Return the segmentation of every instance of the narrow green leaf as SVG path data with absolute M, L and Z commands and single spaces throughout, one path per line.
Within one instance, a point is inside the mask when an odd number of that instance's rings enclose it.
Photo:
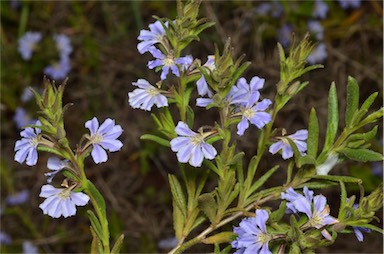
M 95 199 L 95 202 L 100 209 L 100 211 L 102 214 L 103 218 L 106 218 L 106 210 L 105 201 L 103 197 L 98 190 L 91 181 L 87 180 L 87 186 L 89 191 L 92 196 L 93 197 L 90 197 Z
M 328 187 L 337 185 L 338 183 L 334 181 L 324 180 L 312 180 L 312 181 L 301 184 L 296 187 L 298 188 L 302 188 L 306 186 L 307 187 L 311 189 L 323 189 L 328 188 Z
M 316 165 L 316 159 L 313 157 L 309 155 L 305 155 L 305 156 L 300 157 L 298 161 L 298 166 L 299 168 L 303 166 L 304 165 Z
M 345 185 L 343 181 L 339 181 L 341 193 L 340 208 L 339 207 L 338 219 L 342 222 L 346 215 L 346 208 L 345 210 L 347 199 L 347 193 Z
M 91 210 L 87 210 L 87 211 L 91 224 L 92 227 L 97 236 L 100 240 L 103 239 L 103 234 L 102 227 L 99 221 L 96 216 Z
M 321 179 L 333 181 L 338 182 L 342 181 L 343 182 L 348 183 L 352 183 L 361 184 L 362 182 L 362 180 L 361 179 L 349 176 L 345 176 L 327 175 L 314 175 L 313 178 L 316 179 Z
M 359 140 L 369 141 L 375 137 L 377 133 L 378 127 L 379 126 L 375 126 L 373 129 L 368 132 L 364 133 L 359 133 L 350 135 L 347 139 L 346 143 L 347 143 Z
M 360 110 L 364 110 L 368 111 L 370 107 L 376 98 L 378 94 L 378 92 L 374 92 L 376 93 L 371 94 L 364 102 L 361 107 Z
M 172 203 L 173 205 L 173 226 L 175 231 L 175 235 L 178 240 L 180 240 L 181 239 L 183 235 L 183 231 L 185 224 L 185 217 L 182 212 L 178 205 L 177 205 L 175 200 L 174 199 Z
M 271 213 L 269 217 L 269 221 L 272 222 L 280 222 L 280 221 L 283 217 L 285 215 L 286 209 L 286 200 L 282 201 L 278 209 Z
M 173 198 L 177 206 L 178 206 L 184 217 L 186 217 L 186 202 L 184 194 L 180 184 L 176 176 L 169 174 L 168 176 L 171 190 Z
M 318 143 L 319 129 L 319 125 L 318 120 L 315 109 L 313 108 L 312 108 L 310 113 L 309 122 L 308 132 L 307 147 L 307 154 L 312 157 L 315 158 L 317 157 Z
M 272 168 L 266 173 L 255 182 L 251 187 L 248 193 L 248 197 L 249 196 L 264 184 L 270 177 L 279 167 L 279 165 L 277 165 Z
M 198 205 L 199 209 L 203 211 L 204 213 L 208 218 L 212 224 L 214 224 L 217 210 L 217 205 L 215 200 L 212 194 L 210 193 L 203 193 L 198 199 Z
M 116 241 L 111 251 L 111 254 L 116 254 L 120 253 L 121 248 L 123 243 L 124 238 L 124 234 L 121 234 L 117 240 Z
M 221 232 L 217 234 L 204 239 L 204 240 L 201 241 L 206 244 L 215 244 L 228 243 L 232 241 L 236 236 L 236 234 L 232 231 L 224 231 L 226 232 Z
M 383 159 L 383 155 L 381 154 L 368 149 L 358 149 L 344 148 L 338 151 L 343 154 L 350 159 L 357 161 L 365 162 L 370 161 L 382 161 Z
M 65 155 L 64 154 L 60 152 L 55 149 L 50 148 L 45 146 L 39 145 L 37 148 L 38 151 L 41 151 L 50 153 L 55 154 L 57 155 L 65 158 Z
M 163 138 L 159 137 L 155 135 L 149 134 L 145 134 L 140 137 L 141 140 L 150 140 L 155 142 L 166 147 L 170 147 L 170 141 Z
M 351 127 L 351 121 L 354 115 L 358 109 L 359 103 L 359 87 L 356 80 L 352 77 L 350 76 L 348 77 L 347 94 L 346 110 L 345 119 L 346 127 Z
M 92 240 L 90 253 L 93 254 L 101 254 L 103 253 L 103 249 L 101 241 L 100 241 L 92 227 L 93 226 L 90 226 L 90 230 L 92 235 Z
M 358 227 L 368 228 L 377 232 L 381 234 L 384 234 L 384 232 L 382 228 L 375 226 L 371 224 L 361 224 L 357 226 L 360 226 Z
M 191 231 L 194 229 L 206 220 L 206 217 L 204 216 L 198 216 L 194 222 L 192 228 L 191 226 Z
M 326 151 L 332 146 L 336 136 L 338 128 L 338 101 L 335 83 L 333 82 L 331 85 L 328 98 L 328 120 L 327 124 L 326 137 L 324 146 L 323 151 Z

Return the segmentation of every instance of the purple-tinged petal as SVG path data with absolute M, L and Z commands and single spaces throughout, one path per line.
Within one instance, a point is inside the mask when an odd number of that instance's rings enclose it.
M 243 135 L 246 129 L 248 129 L 249 125 L 248 121 L 246 117 L 242 117 L 241 121 L 238 123 L 237 128 L 238 129 L 237 134 L 241 136 Z
M 108 159 L 107 153 L 106 152 L 100 145 L 96 144 L 93 145 L 93 151 L 92 149 L 91 155 L 95 163 L 98 164 L 104 162 L 106 162 Z
M 201 148 L 197 146 L 194 146 L 192 149 L 190 159 L 189 161 L 190 165 L 191 165 L 195 167 L 199 167 L 201 166 L 204 159 L 204 157 Z
M 99 129 L 99 124 L 97 119 L 95 116 L 94 118 L 90 120 L 85 123 L 85 127 L 89 129 L 92 136 L 93 135 L 97 132 L 98 127 Z
M 181 121 L 179 121 L 175 129 L 175 130 L 178 135 L 185 136 L 194 136 L 198 134 L 194 132 L 188 127 L 188 125 L 187 124 Z
M 217 155 L 217 151 L 216 150 L 213 146 L 209 144 L 204 143 L 201 145 L 202 151 L 203 153 L 205 158 L 209 159 L 213 159 Z
M 280 150 L 282 149 L 284 145 L 283 141 L 279 140 L 281 141 L 279 141 L 275 143 L 270 146 L 269 151 L 270 153 L 275 154 Z

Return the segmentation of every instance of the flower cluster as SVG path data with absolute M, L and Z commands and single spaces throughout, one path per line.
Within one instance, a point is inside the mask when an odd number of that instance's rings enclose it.
M 67 188 L 56 188 L 50 184 L 54 177 L 63 170 L 67 170 L 76 173 L 72 163 L 67 159 L 63 160 L 57 157 L 49 157 L 46 167 L 52 171 L 44 174 L 47 176 L 47 185 L 42 186 L 40 196 L 47 199 L 39 206 L 43 211 L 43 213 L 55 218 L 72 216 L 76 214 L 76 206 L 83 206 L 87 204 L 89 200 L 89 196 L 76 190 L 78 183 L 71 185 L 61 184 Z M 123 145 L 117 138 L 121 135 L 122 129 L 120 125 L 116 125 L 114 120 L 110 119 L 106 119 L 99 127 L 98 119 L 94 118 L 84 124 L 90 131 L 90 135 L 87 136 L 89 140 L 84 149 L 92 149 L 91 155 L 95 163 L 99 163 L 107 161 L 108 157 L 105 150 L 112 152 L 120 150 Z M 20 133 L 23 139 L 16 141 L 15 147 L 15 160 L 22 164 L 25 160 L 27 165 L 31 166 L 36 165 L 38 158 L 38 149 L 39 145 L 46 146 L 53 146 L 53 143 L 45 138 L 40 128 L 41 124 L 38 120 L 35 127 L 28 127 Z
M 287 189 L 287 191 L 281 193 L 281 198 L 288 201 L 286 205 L 287 206 L 286 213 L 305 213 L 308 218 L 308 222 L 305 224 L 309 227 L 315 227 L 317 230 L 325 226 L 334 224 L 339 222 L 338 220 L 330 215 L 330 209 L 327 203 L 326 197 L 319 195 L 313 196 L 314 192 L 310 190 L 305 186 L 303 190 L 304 195 L 298 193 L 292 188 Z M 325 238 L 329 239 L 329 235 L 327 231 L 323 230 L 322 233 Z
M 269 216 L 267 210 L 257 209 L 256 212 L 256 216 L 243 219 L 240 223 L 239 226 L 234 228 L 234 232 L 239 236 L 235 240 L 231 242 L 232 247 L 237 249 L 236 254 L 251 253 L 255 253 L 268 254 L 272 253 L 269 249 L 268 244 L 271 239 L 271 235 L 268 234 L 266 226 Z

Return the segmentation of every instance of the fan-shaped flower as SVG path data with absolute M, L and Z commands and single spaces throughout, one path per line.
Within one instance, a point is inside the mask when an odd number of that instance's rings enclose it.
M 59 51 L 60 57 L 63 58 L 68 57 L 72 51 L 73 50 L 71 44 L 70 38 L 67 36 L 63 34 L 57 34 L 59 35 L 54 35 L 53 37 L 56 43 L 56 47 Z
M 70 61 L 68 57 L 66 56 L 62 56 L 58 62 L 54 62 L 53 64 L 48 66 L 44 68 L 44 73 L 54 79 L 58 79 L 57 80 L 66 78 L 67 75 L 71 68 Z
M 72 216 L 76 214 L 76 206 L 85 206 L 89 200 L 89 196 L 81 192 L 74 192 L 69 188 L 56 188 L 51 185 L 43 185 L 41 189 L 40 197 L 46 198 L 46 200 L 38 206 L 43 210 L 43 213 L 48 215 L 54 218 L 58 218 L 62 216 L 66 218 L 67 217 Z
M 179 65 L 181 70 L 183 70 L 187 68 L 193 61 L 193 60 L 192 56 L 188 55 L 188 56 L 178 58 L 174 58 L 174 56 L 170 55 L 165 56 L 161 51 L 154 47 L 149 47 L 149 51 L 156 59 L 148 62 L 148 68 L 151 69 L 156 68 L 154 67 L 162 66 L 161 80 L 164 80 L 168 74 L 170 69 L 177 77 L 180 77 L 180 74 L 178 65 Z
M 238 129 L 237 134 L 241 136 L 243 135 L 245 131 L 249 126 L 248 121 L 260 129 L 264 127 L 268 123 L 273 119 L 269 113 L 264 112 L 272 102 L 268 99 L 263 99 L 262 101 L 258 102 L 260 95 L 258 92 L 250 95 L 250 97 L 245 107 L 241 107 L 241 112 L 242 118 L 240 122 L 238 123 L 237 128 Z
M 89 129 L 91 135 L 89 139 L 93 146 L 93 151 L 92 149 L 91 155 L 95 163 L 99 163 L 107 161 L 108 157 L 106 151 L 114 152 L 120 150 L 123 145 L 121 141 L 117 139 L 121 134 L 123 130 L 120 125 L 115 125 L 115 121 L 109 118 L 104 121 L 99 128 L 99 122 L 95 116 L 93 119 L 86 122 L 85 127 Z
M 307 143 L 303 141 L 307 140 L 308 136 L 308 131 L 306 130 L 299 130 L 293 134 L 283 137 L 279 137 L 280 140 L 270 146 L 269 150 L 272 154 L 276 154 L 278 151 L 282 150 L 282 155 L 283 159 L 288 159 L 292 157 L 293 157 L 294 153 L 292 148 L 288 140 L 288 138 L 293 141 L 296 145 L 299 151 L 302 155 L 304 155 L 307 149 Z
M 305 186 L 303 190 L 304 192 L 304 196 L 294 191 L 292 187 L 281 193 L 281 198 L 287 200 L 287 213 L 296 213 L 300 212 L 306 214 L 309 220 L 308 222 L 307 222 L 309 226 L 314 227 L 318 229 L 324 226 L 333 224 L 338 222 L 338 220 L 328 214 L 330 214 L 330 209 L 326 202 L 327 202 L 326 198 L 322 195 L 317 195 L 313 198 L 313 191 L 310 190 Z
M 139 108 L 145 110 L 150 111 L 153 105 L 156 105 L 158 108 L 168 106 L 168 102 L 166 96 L 160 93 L 163 91 L 151 85 L 148 81 L 140 78 L 137 82 L 133 82 L 132 84 L 139 87 L 132 92 L 128 93 L 129 99 L 129 104 L 134 108 Z
M 238 235 L 237 239 L 231 242 L 232 247 L 237 249 L 236 254 L 250 253 L 255 254 L 261 253 L 262 254 L 268 254 L 273 253 L 269 250 L 268 243 L 271 239 L 271 238 L 266 229 L 266 223 L 269 217 L 267 210 L 257 209 L 256 212 L 256 216 L 243 219 L 240 223 L 239 226 L 234 228 L 234 232 Z
M 36 165 L 38 158 L 37 147 L 39 143 L 40 136 L 41 130 L 38 128 L 27 127 L 26 129 L 20 132 L 20 134 L 22 138 L 21 140 L 16 141 L 14 149 L 16 153 L 15 152 L 14 160 L 15 160 L 21 164 L 26 160 L 26 164 L 30 166 Z M 36 121 L 35 125 L 40 126 L 41 125 L 40 121 Z
M 176 133 L 180 136 L 171 140 L 170 142 L 172 151 L 177 152 L 178 161 L 184 163 L 189 162 L 189 164 L 195 167 L 200 167 L 204 159 L 204 158 L 211 159 L 215 158 L 217 151 L 212 145 L 205 142 L 205 138 L 203 134 L 194 132 L 183 122 L 179 120 L 179 122 L 175 129 Z
M 157 43 L 161 42 L 161 41 L 166 34 L 165 30 L 160 21 L 157 21 L 149 25 L 149 30 L 141 30 L 139 35 L 137 39 L 141 41 L 137 46 L 138 51 L 142 54 L 150 50 L 148 49 L 153 46 Z M 166 21 L 165 26 L 168 27 L 168 23 Z

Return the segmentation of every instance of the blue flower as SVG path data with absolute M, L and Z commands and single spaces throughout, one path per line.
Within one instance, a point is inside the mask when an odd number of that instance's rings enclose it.
M 318 229 L 324 226 L 333 224 L 338 223 L 338 220 L 328 214 L 331 212 L 329 206 L 325 203 L 327 202 L 326 198 L 322 195 L 318 195 L 313 198 L 313 191 L 310 190 L 305 186 L 303 190 L 304 196 L 294 191 L 295 190 L 291 187 L 285 192 L 281 192 L 281 198 L 287 200 L 287 213 L 297 213 L 301 212 L 306 214 L 309 220 L 307 223 L 309 227 L 314 227 Z
M 178 77 L 180 77 L 179 67 L 176 65 L 180 65 L 180 69 L 183 70 L 187 68 L 193 61 L 193 60 L 192 56 L 187 56 L 178 58 L 174 58 L 174 56 L 170 55 L 165 56 L 161 51 L 154 47 L 150 47 L 149 51 L 156 59 L 148 62 L 148 68 L 151 69 L 156 68 L 154 67 L 162 66 L 161 80 L 164 80 L 169 72 L 169 70 Z
M 18 41 L 18 50 L 24 60 L 30 60 L 32 56 L 32 54 L 36 47 L 38 43 L 41 39 L 42 37 L 41 33 L 37 32 L 26 32 Z
M 308 27 L 309 31 L 313 33 L 316 37 L 318 40 L 322 40 L 324 36 L 324 29 L 320 22 L 312 20 L 308 22 Z
M 324 19 L 326 16 L 328 11 L 328 7 L 327 3 L 322 0 L 316 0 L 314 7 L 314 9 L 312 13 L 312 16 L 315 18 Z
M 26 129 L 20 132 L 20 134 L 22 138 L 21 140 L 16 141 L 14 151 L 16 152 L 14 157 L 14 161 L 15 160 L 21 164 L 26 160 L 26 164 L 30 166 L 36 165 L 38 158 L 37 147 L 39 143 L 40 136 L 41 130 L 38 128 L 27 127 Z M 36 121 L 35 125 L 40 126 L 41 125 L 40 121 Z
M 204 139 L 207 135 L 206 134 L 193 132 L 184 122 L 180 121 L 179 122 L 175 129 L 176 133 L 180 136 L 170 140 L 171 148 L 173 152 L 177 152 L 177 157 L 179 162 L 184 163 L 190 162 L 188 163 L 195 167 L 200 167 L 202 163 L 204 158 L 212 160 L 216 156 L 217 152 L 215 148 L 210 144 L 206 143 Z
M 150 47 L 154 46 L 156 43 L 160 43 L 165 35 L 166 33 L 160 21 L 157 21 L 152 24 L 148 25 L 150 30 L 141 30 L 139 35 L 137 39 L 141 41 L 137 46 L 138 51 L 142 54 L 148 51 L 149 51 Z M 165 23 L 166 28 L 168 25 L 168 23 Z
M 39 252 L 37 247 L 29 241 L 23 241 L 22 247 L 23 249 L 23 253 L 26 254 L 38 254 Z
M 36 121 L 36 119 L 32 119 L 23 108 L 19 107 L 17 107 L 15 111 L 15 115 L 14 115 L 13 119 L 18 129 L 22 129 L 24 126 L 35 123 Z
M 282 13 L 284 9 L 283 8 L 283 7 L 278 1 L 274 0 L 274 1 L 266 3 L 262 3 L 257 7 L 256 12 L 258 14 L 262 15 L 266 15 L 271 12 L 271 16 L 274 18 L 278 18 Z
M 67 217 L 72 216 L 76 214 L 76 206 L 85 206 L 89 200 L 89 196 L 81 192 L 73 192 L 71 188 L 56 188 L 51 185 L 43 185 L 41 189 L 40 197 L 46 198 L 46 200 L 38 206 L 43 210 L 43 213 L 48 215 L 54 218 L 58 218 L 62 216 L 66 218 Z
M 66 78 L 67 75 L 71 68 L 70 61 L 68 57 L 62 56 L 59 61 L 54 63 L 51 65 L 44 68 L 44 73 L 54 79 L 58 80 Z
M 68 167 L 68 160 L 61 160 L 57 157 L 49 157 L 47 163 L 47 168 L 53 171 L 44 174 L 47 178 L 47 182 L 50 183 L 51 183 L 55 175 L 63 169 L 67 167 Z
M 272 102 L 268 99 L 263 99 L 262 101 L 258 102 L 260 95 L 259 93 L 253 93 L 249 99 L 248 103 L 245 107 L 241 107 L 241 112 L 242 118 L 240 122 L 238 123 L 237 128 L 238 129 L 237 134 L 241 136 L 243 135 L 245 130 L 249 127 L 248 121 L 260 129 L 264 127 L 268 123 L 273 119 L 269 113 L 264 112 L 269 106 Z
M 7 196 L 7 198 L 5 200 L 6 204 L 13 206 L 19 205 L 24 203 L 28 200 L 30 192 L 28 190 L 24 190 L 17 193 Z
M 255 254 L 261 253 L 262 254 L 268 254 L 272 253 L 268 247 L 268 243 L 271 239 L 271 237 L 268 233 L 266 229 L 266 223 L 269 217 L 268 212 L 262 209 L 256 209 L 256 216 L 243 219 L 240 223 L 239 226 L 234 228 L 234 232 L 238 235 L 237 239 L 231 242 L 232 247 L 237 249 L 236 254 L 250 253 Z
M 317 46 L 308 57 L 307 60 L 310 64 L 314 64 L 323 62 L 327 57 L 327 53 L 325 44 L 323 43 L 321 43 L 317 45 Z
M 128 92 L 129 100 L 129 104 L 134 108 L 139 108 L 145 110 L 150 111 L 153 105 L 156 105 L 158 108 L 168 106 L 168 102 L 166 96 L 160 93 L 163 91 L 151 85 L 148 81 L 140 78 L 137 82 L 133 82 L 132 85 L 140 87 L 129 93 Z
M 306 130 L 300 130 L 292 134 L 285 137 L 279 137 L 280 140 L 270 146 L 269 151 L 270 153 L 275 154 L 279 151 L 282 150 L 282 155 L 283 159 L 288 159 L 292 157 L 293 157 L 294 153 L 292 148 L 288 140 L 288 138 L 293 141 L 296 145 L 301 155 L 304 155 L 307 149 L 307 143 L 303 141 L 307 140 L 308 136 L 308 131 Z
M 56 43 L 56 48 L 59 50 L 60 58 L 65 58 L 69 56 L 73 49 L 72 48 L 71 43 L 69 37 L 63 34 L 58 34 L 60 35 L 54 35 L 53 37 Z
M 249 85 L 245 78 L 240 78 L 237 82 L 236 86 L 233 86 L 228 94 L 226 99 L 227 99 L 230 104 L 237 104 L 245 106 L 250 103 L 249 102 L 251 97 L 256 98 L 256 102 L 258 100 L 260 95 L 259 90 L 263 88 L 265 81 L 266 80 L 258 77 L 259 76 L 254 76 L 250 81 Z
M 340 5 L 343 9 L 352 8 L 359 8 L 361 5 L 361 0 L 338 0 L 338 1 Z
M 122 134 L 122 129 L 120 125 L 115 125 L 115 121 L 109 118 L 104 121 L 99 128 L 99 122 L 95 116 L 93 119 L 86 122 L 85 127 L 89 129 L 91 136 L 88 138 L 93 146 L 93 151 L 92 149 L 91 155 L 93 159 L 96 164 L 103 162 L 105 162 L 109 159 L 105 150 L 109 150 L 110 152 L 114 152 L 120 150 L 123 145 L 121 141 L 116 139 Z
M 2 244 L 7 245 L 11 244 L 12 240 L 10 236 L 6 233 L 2 231 L 0 231 L 0 247 Z
M 161 249 L 165 250 L 169 250 L 177 246 L 178 242 L 177 238 L 175 237 L 171 237 L 163 239 L 158 242 L 158 247 Z
M 210 98 L 212 96 L 212 92 L 210 91 L 207 83 L 203 74 L 200 79 L 196 82 L 198 93 L 201 96 L 203 96 L 207 94 Z M 215 60 L 215 56 L 213 55 L 209 55 L 207 61 L 203 66 L 204 67 L 205 67 L 211 71 L 215 70 L 215 66 L 214 62 Z

